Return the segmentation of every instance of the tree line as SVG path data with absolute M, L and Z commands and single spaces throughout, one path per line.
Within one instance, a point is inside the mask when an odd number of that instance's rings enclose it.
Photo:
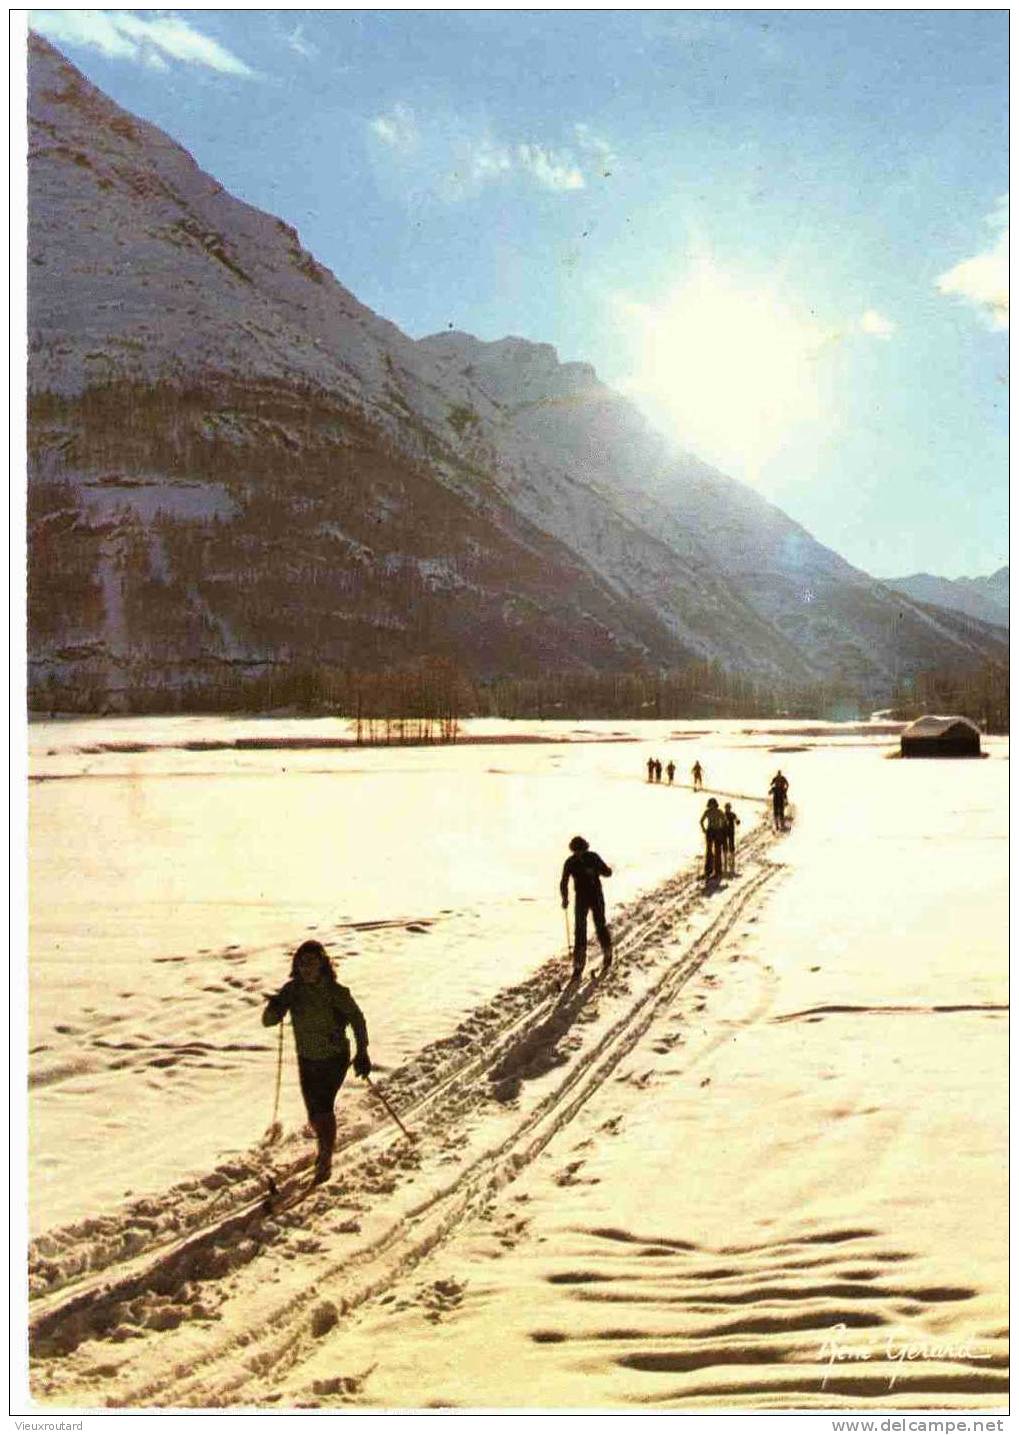
M 927 713 L 968 717 L 988 733 L 1006 734 L 1009 730 L 1009 668 L 1007 664 L 988 662 L 969 670 L 937 669 L 922 672 L 899 689 L 894 698 L 893 709 L 896 717 L 909 720 Z
M 152 656 L 115 664 L 98 654 L 75 664 L 73 671 L 51 670 L 30 680 L 30 705 L 37 711 L 127 711 L 139 713 L 191 712 L 222 713 L 287 711 L 305 715 L 333 715 L 348 718 L 356 741 L 367 743 L 454 741 L 463 718 L 614 720 L 859 716 L 859 705 L 845 685 L 824 684 L 795 688 L 757 682 L 709 661 L 696 661 L 678 669 L 656 670 L 550 672 L 543 676 L 478 677 L 447 657 L 429 656 L 380 670 L 283 662 L 214 662 L 162 669 Z
M 548 720 L 669 720 L 786 718 L 845 720 L 867 717 L 868 707 L 848 684 L 833 682 L 794 686 L 752 680 L 710 661 L 695 661 L 679 669 L 608 672 L 557 672 L 539 676 L 477 677 L 447 657 L 430 656 L 381 670 L 281 662 L 197 664 L 188 671 L 162 671 L 150 660 L 115 665 L 99 656 L 76 663 L 73 672 L 51 670 L 29 679 L 29 702 L 34 711 L 232 713 L 286 711 L 309 716 L 333 715 L 348 719 L 357 743 L 455 742 L 464 717 Z M 986 663 L 970 670 L 930 670 L 901 685 L 888 704 L 895 718 L 906 720 L 930 712 L 966 715 L 991 734 L 1009 731 L 1009 676 L 1007 664 Z

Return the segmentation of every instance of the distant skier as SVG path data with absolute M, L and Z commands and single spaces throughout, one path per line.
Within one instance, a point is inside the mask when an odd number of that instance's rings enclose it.
M 724 809 L 724 816 L 726 824 L 724 842 L 724 866 L 726 875 L 735 876 L 735 845 L 736 827 L 741 824 L 730 803 L 726 802 Z
M 772 798 L 774 826 L 776 830 L 785 830 L 785 812 L 788 790 L 788 781 L 779 769 L 772 780 L 769 788 L 769 792 Z
M 676 771 L 676 767 L 674 762 L 670 760 L 666 768 L 666 773 L 669 785 L 672 785 Z
M 723 850 L 726 828 L 725 817 L 715 798 L 710 797 L 700 820 L 700 826 L 705 836 L 705 857 L 704 880 L 708 882 L 722 878 Z
M 602 976 L 608 971 L 612 960 L 611 934 L 606 923 L 604 897 L 600 878 L 612 876 L 612 872 L 598 854 L 590 850 L 589 845 L 583 837 L 575 836 L 569 843 L 571 855 L 564 863 L 560 884 L 560 893 L 564 910 L 569 906 L 569 882 L 572 877 L 574 888 L 574 940 L 571 984 L 579 981 L 583 973 L 586 960 L 587 938 L 587 915 L 591 912 L 602 953 L 602 964 L 598 974 Z
M 699 761 L 696 760 L 691 770 L 693 781 L 693 787 L 695 791 L 700 790 L 702 786 L 702 769 Z
M 649 757 L 647 761 L 647 771 L 648 775 L 647 779 L 648 783 L 654 782 L 655 760 L 653 757 Z
M 292 961 L 290 978 L 278 992 L 267 997 L 261 1023 L 266 1027 L 277 1025 L 290 1012 L 297 1054 L 300 1085 L 310 1124 L 315 1132 L 318 1145 L 314 1179 L 317 1184 L 329 1179 L 336 1134 L 335 1100 L 352 1060 L 346 1030 L 352 1027 L 358 1049 L 352 1063 L 357 1076 L 367 1077 L 373 1069 L 368 1050 L 368 1034 L 364 1016 L 348 989 L 338 983 L 333 966 L 322 944 L 310 939 L 299 946 Z
M 657 758 L 654 765 L 655 771 L 655 782 L 660 784 L 662 775 L 662 764 Z

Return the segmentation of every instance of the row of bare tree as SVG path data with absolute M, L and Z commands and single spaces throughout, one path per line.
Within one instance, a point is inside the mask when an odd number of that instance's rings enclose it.
M 968 671 L 940 669 L 922 672 L 896 694 L 894 706 L 896 715 L 909 719 L 928 713 L 965 716 L 978 723 L 985 732 L 1003 734 L 1009 731 L 1009 669 L 1007 664 L 987 663 Z

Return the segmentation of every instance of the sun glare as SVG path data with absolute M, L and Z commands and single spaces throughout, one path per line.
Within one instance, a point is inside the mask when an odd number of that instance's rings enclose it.
M 817 361 L 826 343 L 821 326 L 795 312 L 772 288 L 741 286 L 720 273 L 712 264 L 702 264 L 689 279 L 656 305 L 626 304 L 636 348 L 636 368 L 629 390 L 684 447 L 740 478 L 756 480 L 764 466 L 822 415 Z

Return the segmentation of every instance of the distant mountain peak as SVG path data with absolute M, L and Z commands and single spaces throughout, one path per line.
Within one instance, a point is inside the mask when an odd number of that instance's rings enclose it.
M 609 392 L 600 381 L 593 366 L 585 362 L 562 362 L 554 345 L 510 335 L 494 341 L 484 341 L 462 331 L 452 330 L 430 335 L 418 341 L 421 348 L 431 355 L 461 366 L 462 370 L 477 378 L 484 388 L 501 404 L 511 406 L 585 396 L 600 397 Z
M 932 603 L 999 626 L 1009 626 L 1009 566 L 1005 565 L 987 576 L 950 579 L 924 572 L 886 580 L 888 586 L 921 602 Z

